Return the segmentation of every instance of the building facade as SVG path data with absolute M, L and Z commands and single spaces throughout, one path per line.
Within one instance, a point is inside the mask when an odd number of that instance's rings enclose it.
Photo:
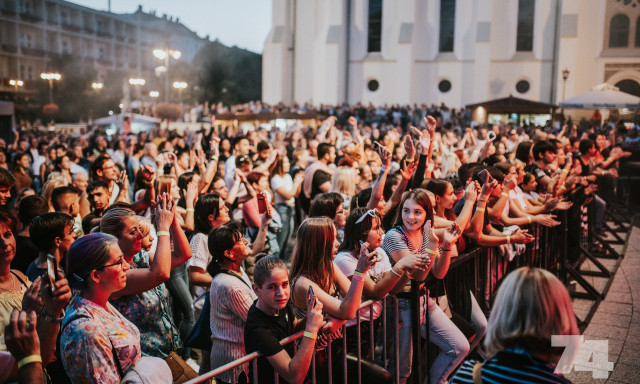
M 97 10 L 60 0 L 0 0 L 0 94 L 19 93 L 27 94 L 33 91 L 34 82 L 41 82 L 40 73 L 56 69 L 50 67 L 51 57 L 67 55 L 70 60 L 77 60 L 96 70 L 98 74 L 96 81 L 100 81 L 108 71 L 119 70 L 129 71 L 131 77 L 142 77 L 148 82 L 156 79 L 155 68 L 164 64 L 153 55 L 153 49 L 178 49 L 182 52 L 181 60 L 191 61 L 197 53 L 208 41 L 208 37 L 202 38 L 175 19 L 167 16 L 157 17 L 154 12 L 144 13 L 141 7 L 133 14 L 118 14 Z M 24 87 L 14 88 L 10 83 L 11 79 L 23 80 Z
M 304 0 L 273 0 L 273 26 L 265 42 L 263 58 L 263 101 L 268 103 L 291 102 L 318 104 L 361 103 L 385 104 L 442 103 L 455 107 L 510 96 L 543 102 L 554 103 L 590 90 L 592 86 L 605 82 L 617 85 L 623 90 L 640 96 L 640 0 Z

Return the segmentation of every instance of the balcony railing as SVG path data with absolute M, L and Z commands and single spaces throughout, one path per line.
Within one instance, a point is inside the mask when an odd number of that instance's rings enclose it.
M 40 22 L 43 20 L 42 16 L 39 15 L 34 13 L 28 12 L 24 12 L 26 13 L 20 13 L 20 18 L 23 20 L 31 22 Z

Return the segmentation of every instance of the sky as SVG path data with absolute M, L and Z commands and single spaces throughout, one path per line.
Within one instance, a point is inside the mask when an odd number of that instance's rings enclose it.
M 125 0 L 111 0 L 111 11 L 115 13 L 134 13 L 140 3 L 144 12 L 148 13 L 152 10 L 156 10 L 156 16 L 162 17 L 164 13 L 174 18 L 178 17 L 181 23 L 202 37 L 209 35 L 212 41 L 216 39 L 228 46 L 236 46 L 259 53 L 263 52 L 264 42 L 271 27 L 271 18 L 272 0 Z M 70 0 L 70 2 L 100 10 L 107 10 L 109 0 Z

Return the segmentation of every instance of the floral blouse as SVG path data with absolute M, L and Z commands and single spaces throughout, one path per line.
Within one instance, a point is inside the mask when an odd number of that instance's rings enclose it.
M 141 356 L 140 339 L 140 334 L 136 326 L 129 321 L 108 302 L 104 308 L 76 294 L 69 302 L 63 324 L 63 329 L 60 341 L 62 362 L 69 377 L 73 383 L 120 383 L 121 380 L 113 354 L 114 348 L 122 369 L 124 373 L 135 364 Z
M 173 315 L 171 301 L 169 293 L 164 284 L 160 285 L 150 290 L 137 294 L 120 297 L 111 301 L 114 307 L 129 320 L 139 328 L 141 335 L 141 345 L 143 355 L 165 358 L 173 351 L 182 347 L 182 342 L 178 331 L 173 324 Z M 143 250 L 134 256 L 132 268 L 149 268 L 149 254 Z

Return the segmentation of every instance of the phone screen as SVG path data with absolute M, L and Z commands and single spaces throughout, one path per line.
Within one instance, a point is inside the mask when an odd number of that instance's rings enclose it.
M 309 285 L 308 293 L 307 297 L 307 301 L 314 300 L 314 302 L 313 306 L 315 307 L 315 295 L 313 289 L 311 285 Z
M 55 280 L 56 282 L 57 266 L 57 261 L 54 256 L 50 255 L 47 255 L 47 276 L 49 280 L 51 289 L 53 292 L 55 285 L 54 287 Z
M 257 195 L 258 209 L 260 214 L 261 214 L 265 213 L 267 209 L 266 206 L 266 198 L 264 193 L 258 193 Z
M 479 179 L 481 180 L 483 184 L 486 184 L 489 177 L 489 174 L 487 170 L 485 169 L 481 171 L 478 174 Z

